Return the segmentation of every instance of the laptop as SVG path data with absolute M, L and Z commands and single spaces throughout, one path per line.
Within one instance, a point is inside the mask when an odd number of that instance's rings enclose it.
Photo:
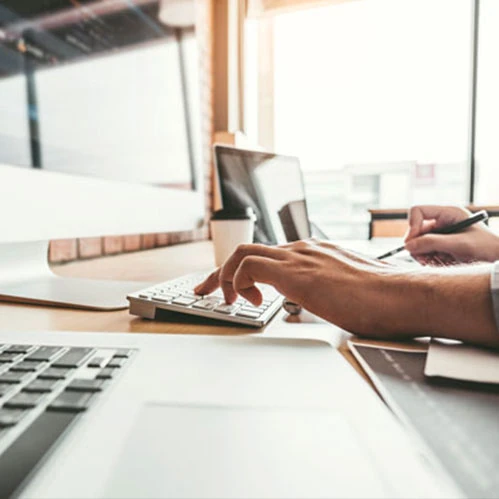
M 309 218 L 303 173 L 298 157 L 217 144 L 213 145 L 217 185 L 223 207 L 229 210 L 240 210 L 250 206 L 256 215 L 254 242 L 265 244 L 280 244 L 313 237 L 329 241 L 330 236 Z M 378 253 L 378 243 L 373 250 L 371 243 L 354 241 L 348 244 L 374 256 Z
M 56 400 L 38 402 L 16 425 L 1 429 L 0 438 L 0 495 L 30 498 L 130 498 L 369 497 L 439 497 L 460 495 L 448 478 L 429 457 L 421 458 L 420 450 L 370 388 L 327 341 L 331 326 L 314 325 L 292 330 L 311 336 L 307 339 L 294 339 L 288 330 L 275 328 L 273 334 L 226 337 L 101 333 L 2 333 L 2 352 L 13 351 L 9 371 L 15 364 L 35 362 L 37 349 L 44 348 L 38 357 L 57 350 L 52 371 L 77 363 Z M 101 391 L 88 391 L 104 368 L 113 370 L 112 377 L 104 377 Z M 36 382 L 37 373 L 31 373 L 17 388 Z M 80 387 L 83 391 L 67 391 L 68 383 Z
M 302 173 L 298 157 L 214 144 L 214 154 L 218 186 L 223 207 L 230 211 L 252 207 L 256 215 L 254 241 L 263 244 L 280 244 L 310 237 L 311 233 Z
M 382 238 L 375 240 L 339 240 L 323 231 L 316 223 L 310 220 L 308 209 L 303 175 L 298 157 L 214 144 L 214 154 L 218 185 L 223 208 L 239 210 L 249 206 L 253 208 L 256 215 L 254 242 L 266 244 L 280 244 L 313 237 L 323 240 L 327 240 L 375 259 L 383 253 L 400 245 L 400 239 Z M 391 261 L 406 266 L 413 266 L 415 262 L 412 258 L 400 255 Z

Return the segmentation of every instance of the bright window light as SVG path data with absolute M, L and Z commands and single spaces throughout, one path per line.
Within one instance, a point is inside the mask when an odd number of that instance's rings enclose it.
M 280 15 L 274 20 L 274 150 L 299 156 L 305 173 L 311 216 L 332 238 L 361 238 L 367 236 L 368 208 L 401 208 L 417 203 L 465 203 L 467 194 L 469 141 L 468 134 L 471 70 L 471 0 L 363 0 Z

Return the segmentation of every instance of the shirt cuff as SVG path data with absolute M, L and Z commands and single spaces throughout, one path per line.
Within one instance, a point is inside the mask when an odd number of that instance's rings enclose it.
M 499 261 L 496 261 L 493 265 L 491 276 L 491 290 L 492 302 L 496 324 L 497 331 L 499 332 Z

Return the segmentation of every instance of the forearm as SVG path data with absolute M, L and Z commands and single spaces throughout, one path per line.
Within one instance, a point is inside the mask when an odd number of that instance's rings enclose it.
M 487 233 L 482 234 L 481 240 L 474 240 L 474 248 L 480 248 L 480 250 L 475 250 L 479 253 L 483 253 L 482 261 L 493 262 L 499 260 L 499 236 L 488 229 Z M 487 238 L 485 241 L 485 236 Z
M 394 325 L 409 337 L 416 334 L 449 338 L 482 345 L 499 346 L 499 333 L 496 326 L 490 288 L 491 265 L 481 265 L 431 271 L 398 276 L 394 282 L 393 294 L 400 312 L 393 308 Z

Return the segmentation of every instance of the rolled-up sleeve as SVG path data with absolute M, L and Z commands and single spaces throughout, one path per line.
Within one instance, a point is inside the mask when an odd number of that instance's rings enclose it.
M 491 289 L 492 301 L 494 312 L 497 330 L 499 331 L 499 261 L 496 261 L 493 265 L 491 276 Z

